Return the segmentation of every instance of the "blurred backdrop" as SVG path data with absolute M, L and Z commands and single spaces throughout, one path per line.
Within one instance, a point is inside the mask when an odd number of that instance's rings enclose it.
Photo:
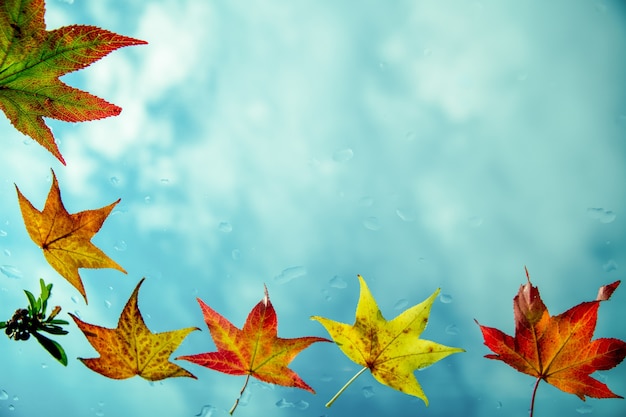
M 123 107 L 121 116 L 79 124 L 49 121 L 67 163 L 65 167 L 1 116 L 0 317 L 3 321 L 26 302 L 22 289 L 37 291 L 39 277 L 55 284 L 51 302 L 91 323 L 115 328 L 121 310 L 141 277 L 147 278 L 139 294 L 139 307 L 153 333 L 196 325 L 203 330 L 189 335 L 172 357 L 215 350 L 195 299 L 199 297 L 239 327 L 266 287 L 277 311 L 280 337 L 328 336 L 313 314 L 352 324 L 359 293 L 357 274 L 363 275 L 387 319 L 442 288 L 423 338 L 467 350 L 416 373 L 431 405 L 377 383 L 368 373 L 361 376 L 329 410 L 323 405 L 359 368 L 331 344 L 315 344 L 296 358 L 291 366 L 318 394 L 253 382 L 235 414 L 239 416 L 526 416 L 534 380 L 501 363 L 482 358 L 488 351 L 473 320 L 514 333 L 512 299 L 525 280 L 524 265 L 553 315 L 595 297 L 598 287 L 621 278 L 626 261 L 626 78 L 626 6 L 619 0 L 495 1 L 341 1 L 47 0 L 46 21 L 49 29 L 71 24 L 90 24 L 148 41 L 150 45 L 121 49 L 86 69 L 63 77 L 64 81 Z M 64 369 L 35 342 L 0 341 L 0 416 L 225 416 L 245 379 L 226 375 L 178 360 L 199 379 L 179 378 L 150 383 L 138 377 L 122 381 L 110 380 L 89 370 L 74 358 L 98 356 L 73 322 L 68 336 L 58 337 L 71 359 Z M 129 272 L 126 276 L 114 270 L 81 270 L 90 305 L 47 264 L 25 231 L 13 183 L 40 209 L 50 188 L 51 168 L 56 171 L 67 210 L 73 213 L 122 200 L 93 241 Z M 581 400 L 542 382 L 536 400 L 536 416 L 589 414 L 618 417 L 626 413 L 624 400 Z M 625 313 L 626 288 L 618 288 L 611 301 L 601 305 L 596 336 L 626 339 Z M 617 394 L 626 395 L 626 365 L 596 375 Z

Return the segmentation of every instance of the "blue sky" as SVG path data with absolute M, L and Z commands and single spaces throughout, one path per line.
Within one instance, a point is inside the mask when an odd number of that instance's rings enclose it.
M 0 263 L 19 271 L 20 279 L 0 275 L 0 314 L 7 318 L 26 301 L 21 289 L 36 290 L 39 276 L 54 283 L 53 301 L 89 322 L 114 328 L 121 310 L 140 278 L 147 276 L 138 298 L 148 326 L 154 332 L 192 326 L 204 329 L 187 337 L 175 356 L 214 350 L 195 299 L 201 298 L 239 327 L 262 296 L 264 282 L 277 311 L 280 336 L 327 335 L 311 314 L 351 323 L 358 296 L 357 274 L 363 275 L 387 319 L 428 297 L 438 287 L 445 296 L 435 303 L 424 338 L 467 350 L 416 373 L 431 406 L 379 384 L 369 375 L 362 375 L 329 410 L 322 405 L 358 370 L 334 345 L 316 344 L 297 357 L 292 366 L 318 393 L 252 383 L 249 402 L 238 409 L 236 416 L 340 416 L 359 411 L 362 416 L 526 415 L 534 380 L 500 363 L 481 358 L 487 351 L 474 320 L 513 333 L 512 298 L 525 280 L 524 265 L 553 315 L 594 297 L 599 286 L 620 279 L 626 260 L 624 179 L 626 175 L 626 10 L 620 1 L 369 1 L 360 3 L 325 1 L 73 1 L 49 0 L 46 17 L 48 29 L 70 24 L 91 24 L 148 41 L 150 45 L 121 49 L 88 68 L 63 79 L 124 108 L 119 117 L 77 124 L 50 121 L 68 166 L 64 167 L 2 118 Z M 0 416 L 59 415 L 226 415 L 244 381 L 180 361 L 198 380 L 172 379 L 151 385 L 139 377 L 119 382 L 96 375 L 73 358 L 97 355 L 74 325 L 63 341 L 71 362 L 65 370 L 35 343 L 2 342 Z M 128 271 L 127 276 L 113 270 L 81 271 L 90 303 L 87 307 L 73 287 L 55 274 L 26 234 L 15 197 L 14 184 L 40 209 L 50 187 L 50 167 L 56 172 L 67 209 L 72 213 L 122 200 L 93 241 Z M 581 400 L 542 383 L 537 396 L 536 415 L 589 413 L 617 417 L 626 411 L 624 400 Z M 623 316 L 626 292 L 621 288 L 601 307 L 596 336 L 626 339 L 626 328 L 615 318 Z M 615 393 L 626 395 L 626 368 L 622 365 L 601 375 Z

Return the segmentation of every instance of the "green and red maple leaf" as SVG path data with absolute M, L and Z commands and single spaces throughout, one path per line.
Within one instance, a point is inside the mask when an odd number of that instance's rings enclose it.
M 69 86 L 58 80 L 60 76 L 83 68 L 121 47 L 144 44 L 144 41 L 120 35 L 94 26 L 82 25 L 73 25 L 47 31 L 44 19 L 45 7 L 44 0 L 3 0 L 0 4 L 0 107 L 17 130 L 31 137 L 65 164 L 64 160 L 55 142 L 53 134 L 42 118 L 46 117 L 71 122 L 88 121 L 118 115 L 121 108 L 91 94 Z

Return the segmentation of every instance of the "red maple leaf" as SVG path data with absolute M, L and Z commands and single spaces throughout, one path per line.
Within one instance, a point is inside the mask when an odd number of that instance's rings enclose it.
M 330 342 L 330 340 L 319 337 L 281 338 L 277 336 L 277 315 L 269 299 L 267 288 L 265 288 L 265 296 L 250 312 L 242 329 L 238 329 L 229 321 L 204 303 L 201 299 L 197 300 L 202 310 L 204 318 L 218 351 L 178 357 L 177 359 L 183 359 L 208 368 L 231 375 L 247 375 L 240 396 L 244 391 L 251 376 L 268 383 L 299 388 L 315 393 L 313 389 L 307 384 L 292 370 L 287 367 L 297 354 L 315 342 Z M 239 398 L 229 412 L 232 414 L 237 406 Z
M 485 345 L 495 353 L 484 356 L 487 358 L 501 360 L 519 371 L 536 377 L 537 381 L 534 387 L 531 402 L 531 417 L 533 413 L 535 394 L 539 382 L 543 380 L 565 392 L 575 394 L 584 401 L 586 396 L 597 398 L 623 398 L 614 393 L 603 383 L 591 377 L 590 374 L 599 370 L 608 370 L 618 365 L 626 355 L 626 342 L 613 338 L 602 338 L 591 341 L 596 325 L 598 308 L 601 301 L 608 300 L 620 283 L 619 281 L 601 287 L 596 300 L 578 304 L 565 312 L 556 316 L 551 316 L 540 297 L 538 289 L 532 285 L 526 270 L 528 282 L 521 287 L 513 302 L 515 325 L 515 338 L 495 328 L 479 325 L 483 335 Z
M 0 107 L 17 130 L 29 136 L 39 143 L 65 164 L 51 131 L 42 118 L 47 117 L 70 122 L 88 121 L 118 115 L 122 109 L 93 95 L 69 86 L 59 80 L 60 76 L 85 67 L 121 47 L 142 44 L 146 42 L 117 34 L 97 27 L 84 25 L 72 25 L 50 31 L 46 30 L 44 18 L 45 9 L 44 0 L 3 0 L 0 4 Z

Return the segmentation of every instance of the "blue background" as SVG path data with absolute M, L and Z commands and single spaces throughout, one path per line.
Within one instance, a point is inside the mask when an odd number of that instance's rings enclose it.
M 512 298 L 525 280 L 524 265 L 553 315 L 595 297 L 598 287 L 621 278 L 626 261 L 626 155 L 626 8 L 622 1 L 340 1 L 48 0 L 46 18 L 49 29 L 71 24 L 91 24 L 148 41 L 150 45 L 125 48 L 62 80 L 124 107 L 119 117 L 77 124 L 50 121 L 67 167 L 1 118 L 0 317 L 5 319 L 26 302 L 22 289 L 37 290 L 39 277 L 54 283 L 52 302 L 90 322 L 114 328 L 121 310 L 141 277 L 148 277 L 139 294 L 139 305 L 153 333 L 196 325 L 204 330 L 190 334 L 172 357 L 215 349 L 194 298 L 199 297 L 240 327 L 266 285 L 278 314 L 280 336 L 328 335 L 311 314 L 352 324 L 359 290 L 356 275 L 362 273 L 387 319 L 442 288 L 423 338 L 466 349 L 416 374 L 431 405 L 377 383 L 368 373 L 361 376 L 329 410 L 323 405 L 359 369 L 333 345 L 317 343 L 300 354 L 291 365 L 318 394 L 253 382 L 236 416 L 526 416 L 534 380 L 501 363 L 482 358 L 488 351 L 473 320 L 513 333 Z M 118 382 L 95 374 L 74 358 L 98 355 L 73 323 L 67 336 L 59 337 L 71 361 L 65 369 L 34 342 L 0 341 L 0 416 L 225 416 L 245 380 L 179 361 L 199 379 L 179 378 L 150 383 L 138 377 Z M 128 277 L 114 270 L 81 270 L 90 303 L 86 306 L 77 291 L 53 271 L 25 232 L 13 183 L 40 209 L 50 188 L 50 167 L 56 171 L 67 210 L 74 213 L 123 199 L 93 241 L 128 271 Z M 625 400 L 581 400 L 542 382 L 537 393 L 536 416 L 587 414 L 614 417 L 626 415 Z M 620 287 L 609 302 L 601 304 L 596 336 L 626 339 L 624 321 L 626 289 Z M 596 375 L 616 393 L 626 396 L 626 365 Z

